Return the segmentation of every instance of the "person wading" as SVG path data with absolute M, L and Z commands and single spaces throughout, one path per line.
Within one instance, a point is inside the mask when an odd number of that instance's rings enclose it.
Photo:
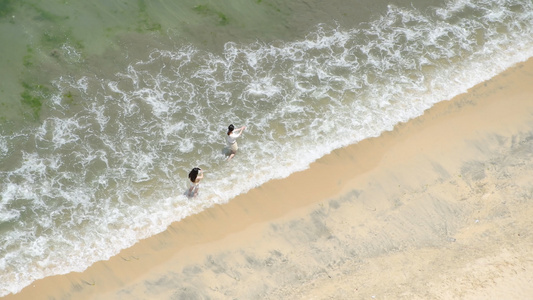
M 236 140 L 242 133 L 246 126 L 243 126 L 237 129 L 235 129 L 233 124 L 230 124 L 228 128 L 227 136 L 226 141 L 227 139 L 227 144 L 230 152 L 229 156 L 227 160 L 231 160 L 235 155 L 237 153 L 238 147 Z
M 189 197 L 198 195 L 199 186 L 200 182 L 203 177 L 203 170 L 197 167 L 191 170 L 188 176 L 191 182 L 191 185 L 188 191 L 188 195 Z

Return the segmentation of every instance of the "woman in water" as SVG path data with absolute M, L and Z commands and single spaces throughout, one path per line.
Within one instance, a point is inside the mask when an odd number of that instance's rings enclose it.
M 203 170 L 197 167 L 194 167 L 190 172 L 188 176 L 191 182 L 191 186 L 188 191 L 188 196 L 193 196 L 193 191 L 195 196 L 198 194 L 199 184 L 201 180 L 203 177 Z
M 230 154 L 227 160 L 231 160 L 235 155 L 238 149 L 238 145 L 236 141 L 236 140 L 241 134 L 246 127 L 247 126 L 242 126 L 241 128 L 235 129 L 233 124 L 232 124 L 228 126 L 227 139 L 227 144 L 230 151 Z

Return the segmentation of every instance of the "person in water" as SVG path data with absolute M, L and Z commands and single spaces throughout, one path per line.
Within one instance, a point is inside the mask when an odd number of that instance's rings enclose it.
M 200 182 L 203 177 L 203 170 L 197 167 L 194 167 L 190 172 L 188 176 L 191 182 L 191 185 L 188 191 L 188 196 L 195 196 L 198 194 L 199 186 Z
M 228 161 L 232 159 L 235 155 L 238 149 L 238 145 L 236 141 L 236 140 L 242 133 L 246 126 L 243 126 L 237 129 L 235 129 L 233 124 L 232 124 L 228 126 L 227 139 L 227 144 L 230 151 L 229 158 L 228 156 Z

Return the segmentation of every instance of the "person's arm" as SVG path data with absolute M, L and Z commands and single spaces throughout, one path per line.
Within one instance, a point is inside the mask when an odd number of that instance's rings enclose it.
M 203 170 L 201 170 L 198 175 L 196 179 L 196 180 L 200 180 L 203 179 L 204 173 L 203 175 Z
M 235 138 L 239 137 L 242 133 L 242 131 L 247 127 L 245 126 L 242 127 L 237 129 L 233 131 L 232 136 Z

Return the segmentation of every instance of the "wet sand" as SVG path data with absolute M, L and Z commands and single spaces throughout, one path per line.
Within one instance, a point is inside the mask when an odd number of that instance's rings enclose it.
M 420 117 L 398 126 L 391 132 L 333 152 L 312 164 L 310 168 L 284 179 L 272 181 L 223 205 L 218 205 L 173 224 L 164 232 L 139 243 L 107 261 L 97 263 L 83 272 L 51 277 L 39 280 L 19 293 L 1 299 L 371 299 L 529 299 L 533 295 L 533 114 L 533 60 L 530 59 L 453 99 L 437 104 Z

